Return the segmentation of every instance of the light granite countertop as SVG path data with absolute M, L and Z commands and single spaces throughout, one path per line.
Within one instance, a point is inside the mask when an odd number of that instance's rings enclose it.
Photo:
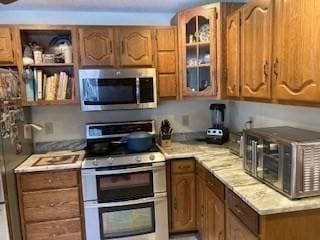
M 15 173 L 37 172 L 44 171 L 62 170 L 71 169 L 77 169 L 81 168 L 81 165 L 84 158 L 85 152 L 83 151 L 58 151 L 56 152 L 49 152 L 45 154 L 34 154 L 32 155 L 15 169 Z M 74 162 L 70 163 L 65 163 L 61 164 L 57 163 L 56 164 L 48 165 L 34 166 L 39 159 L 39 158 L 44 157 L 54 157 L 65 156 L 69 156 L 71 155 L 76 155 L 80 156 L 76 158 Z
M 267 215 L 290 212 L 305 210 L 317 209 L 320 208 L 320 197 L 315 197 L 296 200 L 291 200 L 271 188 L 245 173 L 242 168 L 242 159 L 230 153 L 227 146 L 208 145 L 203 142 L 192 142 L 173 142 L 171 146 L 166 148 L 159 147 L 166 158 L 167 159 L 188 158 L 193 157 L 205 167 L 210 172 L 222 182 L 231 190 L 236 194 L 259 214 L 262 215 Z

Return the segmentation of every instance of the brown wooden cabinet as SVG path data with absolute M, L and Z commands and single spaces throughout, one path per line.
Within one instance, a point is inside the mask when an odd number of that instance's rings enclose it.
M 151 28 L 143 27 L 121 27 L 117 29 L 118 38 L 118 42 L 120 50 L 120 66 L 154 66 L 154 38 L 153 36 L 155 31 Z
M 62 170 L 58 171 L 27 173 L 17 174 L 17 180 L 21 221 L 22 225 L 22 234 L 24 240 L 48 240 L 52 239 L 63 240 L 82 240 L 84 235 L 83 224 L 83 209 L 81 192 L 80 173 L 78 170 Z
M 79 31 L 80 49 L 80 62 L 82 66 L 92 66 L 90 65 L 99 66 L 115 66 L 115 55 L 114 46 L 115 48 L 114 39 L 114 31 L 112 27 L 81 27 L 77 30 Z
M 176 27 L 163 27 L 156 29 L 156 37 L 157 59 L 158 81 L 158 90 L 160 98 L 178 98 L 178 60 L 177 37 L 177 31 Z
M 245 225 L 243 225 L 241 221 L 229 210 L 227 210 L 226 213 L 226 232 L 227 240 L 258 240 L 259 238 L 257 237 L 248 230 Z
M 198 175 L 197 174 L 196 181 L 197 181 L 196 186 L 196 200 L 197 208 L 196 206 L 197 214 L 197 228 L 199 233 L 202 238 L 203 239 L 204 239 L 205 233 L 205 223 L 206 203 L 206 182 Z
M 13 48 L 14 46 L 11 29 L 10 27 L 0 27 L 0 64 L 13 64 L 14 62 L 14 52 Z
M 196 231 L 196 202 L 195 169 L 194 165 L 195 163 L 194 158 L 189 160 L 173 160 L 171 163 L 171 206 L 172 212 L 171 214 L 172 232 L 179 232 Z
M 275 19 L 274 28 L 275 32 L 273 44 L 274 44 L 274 68 L 273 75 L 275 84 L 274 89 L 274 97 L 279 100 L 288 100 L 320 103 L 320 50 L 319 46 L 320 34 L 320 1 L 316 0 L 311 0 L 307 1 L 301 0 L 277 0 L 275 3 Z
M 210 240 L 223 240 L 225 239 L 224 220 L 224 202 L 219 199 L 211 189 L 207 187 L 206 190 L 206 199 L 205 206 L 206 204 L 205 219 L 205 238 L 203 239 Z
M 227 97 L 240 97 L 241 82 L 240 71 L 240 56 L 241 58 L 240 52 L 241 48 L 240 33 L 241 33 L 240 28 L 240 21 L 241 13 L 242 12 L 238 11 L 232 15 L 228 17 L 227 24 Z
M 271 97 L 271 80 L 272 58 L 271 59 L 272 51 L 272 38 L 273 4 L 273 0 L 252 0 L 242 8 L 241 17 L 241 29 L 242 33 L 241 37 L 242 45 L 242 97 L 270 99 Z

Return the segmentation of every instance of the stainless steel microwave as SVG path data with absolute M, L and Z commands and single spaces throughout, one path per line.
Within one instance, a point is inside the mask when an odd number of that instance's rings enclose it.
M 81 103 L 81 107 L 83 111 L 96 111 L 109 110 L 132 109 L 155 108 L 157 107 L 157 89 L 156 70 L 153 68 L 145 68 L 143 69 L 83 69 L 79 70 L 80 91 Z
M 296 199 L 320 195 L 320 133 L 291 127 L 274 127 L 270 128 L 250 129 L 244 131 L 244 167 L 245 171 L 259 180 L 273 188 L 291 199 Z

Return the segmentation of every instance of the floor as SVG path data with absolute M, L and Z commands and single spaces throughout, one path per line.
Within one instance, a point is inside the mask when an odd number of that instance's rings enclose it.
M 173 236 L 169 239 L 172 240 L 199 240 L 194 236 L 196 235 L 180 235 L 178 236 Z

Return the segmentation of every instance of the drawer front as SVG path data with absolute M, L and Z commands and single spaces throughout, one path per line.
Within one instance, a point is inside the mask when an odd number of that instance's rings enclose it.
M 76 171 L 59 171 L 57 172 L 49 172 L 33 173 L 21 174 L 20 176 L 21 186 L 21 190 L 24 191 L 29 191 L 46 189 L 63 188 L 75 187 L 78 186 L 79 182 L 78 177 L 78 172 Z
M 58 240 L 82 240 L 82 236 L 81 221 L 79 217 L 75 219 L 61 220 L 52 222 L 36 223 L 26 225 L 26 239 L 29 240 L 53 240 L 51 239 Z
M 209 172 L 207 170 L 207 185 L 210 190 L 214 192 L 217 197 L 223 202 L 224 202 L 225 198 L 225 188 L 224 184 L 213 175 Z
M 195 160 L 193 159 L 187 159 L 183 160 L 173 160 L 172 163 L 172 172 L 175 173 L 187 173 L 194 172 L 195 170 Z
M 54 220 L 66 219 L 80 217 L 80 200 L 79 198 L 80 194 L 78 188 L 72 188 L 66 189 L 44 191 L 30 192 L 26 192 L 22 194 L 23 209 L 24 213 L 24 218 L 26 222 L 38 222 Z
M 250 207 L 244 202 L 235 194 L 232 191 L 228 190 L 227 197 L 228 208 L 232 211 L 234 215 L 236 215 L 243 224 L 256 235 L 259 235 L 259 215 Z
M 201 164 L 197 162 L 196 165 L 196 174 L 201 178 L 204 180 L 206 179 L 206 177 L 208 170 L 204 168 Z

